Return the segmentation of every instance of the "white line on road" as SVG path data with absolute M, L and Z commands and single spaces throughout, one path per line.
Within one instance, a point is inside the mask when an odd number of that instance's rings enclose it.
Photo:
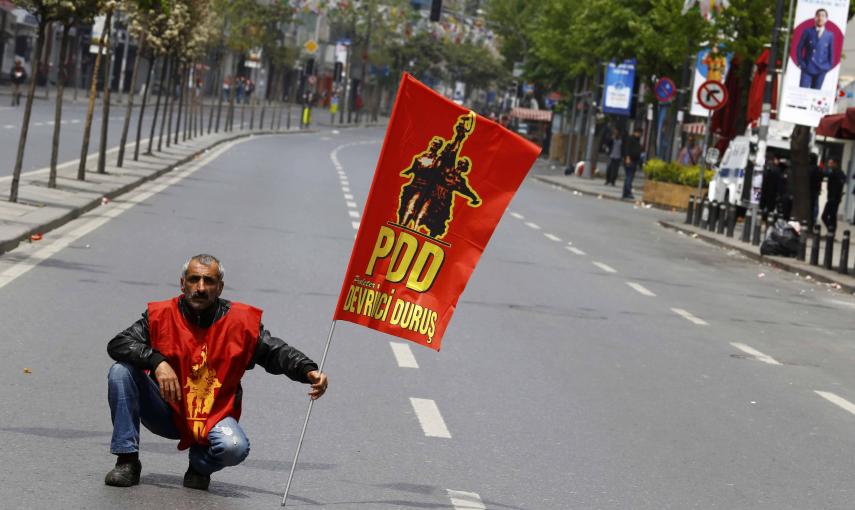
M 358 211 L 350 210 L 349 209 L 348 213 L 350 217 L 359 219 L 360 215 Z
M 354 200 L 354 196 L 352 194 L 346 193 L 345 195 L 344 193 L 344 198 L 347 200 Z
M 352 224 L 353 229 L 358 230 L 360 225 L 360 222 L 356 221 L 353 221 Z
M 36 122 L 32 124 L 34 125 L 32 126 L 42 126 L 45 124 L 42 122 Z
M 685 310 L 677 308 L 670 308 L 673 312 L 690 321 L 697 325 L 709 325 L 707 322 L 695 316 L 689 312 Z
M 656 294 L 640 284 L 633 282 L 627 281 L 626 284 L 630 287 L 638 292 L 643 295 L 651 297 L 656 297 Z
M 419 368 L 418 364 L 408 344 L 391 341 L 390 345 L 399 367 L 408 368 Z
M 732 346 L 752 356 L 757 360 L 768 364 L 775 365 L 783 365 L 773 358 L 747 345 L 740 343 L 735 342 L 731 342 Z
M 570 246 L 566 246 L 565 248 L 569 251 L 577 255 L 583 256 L 587 254 L 583 251 L 577 248 Z
M 72 125 L 73 124 L 77 124 L 81 122 L 79 119 L 73 119 L 75 120 L 71 120 Z
M 347 207 L 355 209 L 357 206 L 356 202 L 350 201 L 346 201 Z
M 11 125 L 5 125 L 4 128 L 7 129 L 13 129 L 17 126 Z
M 452 490 L 448 489 L 447 492 L 453 506 L 455 510 L 487 510 L 480 497 L 477 493 Z
M 519 220 L 525 219 L 523 218 L 525 217 L 521 214 L 515 212 L 511 212 L 510 215 L 515 218 Z
M 536 230 L 540 230 L 541 227 L 534 223 L 530 222 L 526 222 L 525 225 L 531 228 Z
M 342 186 L 342 191 L 346 193 L 349 193 L 351 191 L 349 187 L 345 186 Z
M 592 264 L 596 266 L 602 270 L 609 273 L 615 273 L 618 271 L 617 270 L 606 264 L 597 261 L 593 261 Z
M 852 414 L 855 414 L 855 405 L 849 401 L 833 393 L 815 390 L 815 393 Z
M 428 437 L 451 438 L 451 436 L 440 413 L 435 401 L 428 399 L 410 398 L 411 404 L 421 425 L 425 435 Z
M 544 236 L 548 239 L 555 242 L 561 242 L 561 239 L 558 237 L 554 235 L 549 233 L 545 233 Z

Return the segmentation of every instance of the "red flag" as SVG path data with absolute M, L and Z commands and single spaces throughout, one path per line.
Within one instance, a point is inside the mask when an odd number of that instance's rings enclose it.
M 439 350 L 442 337 L 464 288 L 505 209 L 540 152 L 540 148 L 495 123 L 444 98 L 405 73 L 402 79 L 333 319 L 353 322 Z

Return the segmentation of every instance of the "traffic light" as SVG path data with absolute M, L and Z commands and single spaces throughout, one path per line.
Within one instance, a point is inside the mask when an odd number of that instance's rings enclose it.
M 439 22 L 442 9 L 442 0 L 432 0 L 430 14 L 430 21 L 435 22 Z

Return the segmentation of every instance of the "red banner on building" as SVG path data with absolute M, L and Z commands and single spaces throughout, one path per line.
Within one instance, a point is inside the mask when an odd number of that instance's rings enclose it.
M 334 318 L 359 324 L 439 350 L 442 337 L 464 288 L 505 209 L 540 152 L 540 148 L 495 123 L 444 98 L 405 73 L 402 80 L 363 214 Z

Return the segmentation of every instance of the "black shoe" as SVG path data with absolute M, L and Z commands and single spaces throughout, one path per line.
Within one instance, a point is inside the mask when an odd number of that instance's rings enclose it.
M 207 491 L 210 483 L 210 475 L 203 475 L 194 470 L 191 464 L 185 474 L 183 481 L 183 486 L 188 488 Z
M 139 460 L 134 460 L 127 462 L 119 463 L 105 476 L 105 484 L 109 486 L 122 487 L 128 487 L 139 484 L 141 469 L 141 464 Z

